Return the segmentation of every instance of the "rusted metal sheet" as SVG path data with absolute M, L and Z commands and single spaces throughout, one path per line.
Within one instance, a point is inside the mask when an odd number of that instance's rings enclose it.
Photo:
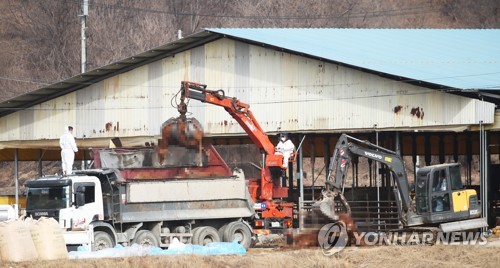
M 232 176 L 233 173 L 212 145 L 206 144 L 203 148 L 200 155 L 200 151 L 177 146 L 170 146 L 166 155 L 165 161 L 160 162 L 157 149 L 153 148 L 115 149 L 94 149 L 93 154 L 95 168 L 111 168 L 119 170 L 122 177 L 126 180 L 149 180 L 156 179 L 160 180 L 175 179 L 217 177 L 225 177 Z M 197 161 L 199 155 L 202 162 Z

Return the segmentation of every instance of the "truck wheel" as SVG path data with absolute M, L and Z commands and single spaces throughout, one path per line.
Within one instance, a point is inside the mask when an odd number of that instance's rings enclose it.
M 214 242 L 220 242 L 221 240 L 218 231 L 214 228 L 210 226 L 206 226 L 202 227 L 198 227 L 193 231 L 192 244 L 202 245 L 203 246 L 209 243 Z
M 240 244 L 246 249 L 247 249 L 251 246 L 252 240 L 252 233 L 248 226 L 241 222 L 237 221 L 233 222 L 232 222 L 227 225 L 224 231 L 223 241 L 228 242 L 232 242 L 235 240 Z
M 219 236 L 221 240 L 221 242 L 224 236 L 224 232 L 228 224 L 227 223 L 225 224 L 218 229 Z
M 159 243 L 157 238 L 156 237 L 151 231 L 147 230 L 141 230 L 137 232 L 134 239 L 133 238 L 133 243 L 140 244 L 138 245 L 145 246 L 150 246 L 159 247 Z
M 112 248 L 114 247 L 114 243 L 112 238 L 108 233 L 101 231 L 98 231 L 94 232 L 94 242 L 92 245 L 92 251 L 97 251 L 102 250 L 108 248 Z

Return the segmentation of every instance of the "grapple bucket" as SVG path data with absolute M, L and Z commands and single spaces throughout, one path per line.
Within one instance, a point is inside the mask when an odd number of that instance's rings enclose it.
M 158 152 L 160 160 L 160 163 L 163 163 L 168 151 L 168 146 L 176 146 L 185 147 L 186 149 L 196 151 L 200 154 L 202 149 L 203 129 L 197 118 L 187 118 L 184 114 L 176 118 L 171 118 L 164 122 L 161 128 L 161 133 L 162 137 L 159 141 Z
M 195 118 L 189 118 L 182 116 L 175 118 L 171 118 L 164 122 L 161 128 L 161 132 L 162 138 L 160 142 L 160 147 L 165 149 L 169 145 L 175 145 L 182 146 L 188 148 L 198 148 L 202 142 L 203 134 L 203 129 L 199 121 Z

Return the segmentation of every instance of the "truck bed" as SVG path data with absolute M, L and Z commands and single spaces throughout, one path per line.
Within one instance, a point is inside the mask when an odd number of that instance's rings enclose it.
M 161 220 L 165 221 L 178 220 L 203 219 L 230 218 L 247 218 L 254 215 L 253 202 L 248 191 L 245 179 L 242 177 L 234 176 L 235 177 L 204 178 L 171 180 L 137 181 L 128 181 L 120 186 L 120 210 L 118 220 L 119 222 L 156 221 Z

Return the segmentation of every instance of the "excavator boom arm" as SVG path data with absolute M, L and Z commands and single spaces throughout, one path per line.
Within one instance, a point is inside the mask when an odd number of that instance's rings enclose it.
M 342 133 L 335 148 L 332 161 L 331 161 L 327 178 L 327 184 L 337 189 L 341 188 L 346 178 L 349 165 L 350 165 L 353 156 L 365 157 L 386 165 L 390 170 L 394 176 L 401 199 L 402 207 L 404 211 L 408 211 L 410 204 L 410 198 L 408 180 L 403 161 L 397 153 L 371 143 L 367 141 L 363 141 L 347 135 Z M 365 145 L 367 147 L 360 147 L 352 141 Z
M 210 90 L 206 88 L 207 86 L 202 84 L 185 81 L 181 81 L 181 103 L 178 107 L 180 113 L 182 114 L 185 108 L 185 104 L 184 100 L 187 98 L 193 99 L 223 107 L 239 124 L 249 136 L 254 143 L 268 155 L 273 155 L 275 152 L 275 147 L 269 139 L 266 133 L 261 127 L 250 110 L 248 104 L 241 102 L 235 98 L 226 97 L 224 91 L 220 90 Z

